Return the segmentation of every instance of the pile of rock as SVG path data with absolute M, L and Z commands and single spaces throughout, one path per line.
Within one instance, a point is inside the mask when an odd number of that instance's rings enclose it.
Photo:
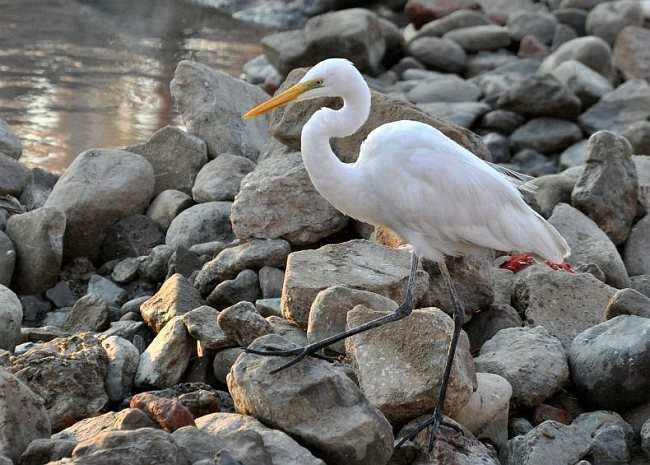
M 572 249 L 573 274 L 536 264 L 516 273 L 498 268 L 503 258 L 479 257 L 451 260 L 448 265 L 466 308 L 466 322 L 452 370 L 445 412 L 464 434 L 443 428 L 435 454 L 427 454 L 424 434 L 397 450 L 394 441 L 434 410 L 452 327 L 448 298 L 436 265 L 426 262 L 416 278 L 416 309 L 409 318 L 329 347 L 337 362 L 312 357 L 283 372 L 269 373 L 287 360 L 244 353 L 244 348 L 295 348 L 393 311 L 404 298 L 410 258 L 390 231 L 375 230 L 336 211 L 312 186 L 299 153 L 301 125 L 322 105 L 337 105 L 333 99 L 296 103 L 258 120 L 242 122 L 241 112 L 269 97 L 261 88 L 191 61 L 180 62 L 170 87 L 187 130 L 165 126 L 145 142 L 120 149 L 93 149 L 81 154 L 60 178 L 20 164 L 21 141 L 0 121 L 0 463 L 29 464 L 161 463 L 234 465 L 351 464 L 363 465 L 457 463 L 510 464 L 647 463 L 650 448 L 650 220 L 645 215 L 650 202 L 650 86 L 650 59 L 642 44 L 648 34 L 639 2 L 411 0 L 366 9 L 358 8 L 318 14 L 349 3 L 318 1 L 283 25 L 302 28 L 273 34 L 263 40 L 266 53 L 247 66 L 250 80 L 267 88 L 294 84 L 311 64 L 330 56 L 348 57 L 369 77 L 373 106 L 369 119 L 358 134 L 332 142 L 342 161 L 353 161 L 366 134 L 383 123 L 407 118 L 430 124 L 481 157 L 539 176 L 538 189 L 528 201 L 564 235 Z M 306 6 L 306 2 L 250 2 L 221 2 L 255 16 L 268 9 Z

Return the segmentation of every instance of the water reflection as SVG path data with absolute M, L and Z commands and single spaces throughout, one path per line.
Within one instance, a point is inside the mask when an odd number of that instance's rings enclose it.
M 169 94 L 169 83 L 179 59 L 190 58 L 237 75 L 247 60 L 260 53 L 259 40 L 264 32 L 204 8 L 179 0 L 98 0 L 81 2 L 74 0 L 0 0 L 0 118 L 6 120 L 22 139 L 24 146 L 23 160 L 29 165 L 60 172 L 83 150 L 93 147 L 119 147 L 138 142 L 166 124 L 178 123 Z

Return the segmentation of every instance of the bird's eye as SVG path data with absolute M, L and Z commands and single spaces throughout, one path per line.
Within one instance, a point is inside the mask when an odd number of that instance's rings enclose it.
M 316 81 L 316 85 L 321 86 L 325 85 L 324 84 L 324 80 L 322 79 L 317 79 Z

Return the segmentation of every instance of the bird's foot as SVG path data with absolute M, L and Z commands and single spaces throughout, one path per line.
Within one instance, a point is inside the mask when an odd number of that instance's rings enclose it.
M 436 407 L 436 408 L 433 414 L 429 419 L 414 427 L 414 429 L 408 432 L 399 442 L 396 447 L 398 448 L 404 445 L 408 441 L 413 441 L 421 431 L 428 429 L 428 452 L 432 451 L 435 445 L 435 441 L 440 432 L 440 427 L 445 427 L 454 430 L 457 434 L 464 435 L 462 428 L 455 424 L 444 420 L 442 416 L 442 411 Z
M 567 272 L 571 274 L 575 274 L 575 272 L 571 265 L 567 263 L 558 263 L 546 260 L 548 261 L 545 262 L 547 266 L 556 271 L 562 271 Z
M 270 347 L 266 350 L 261 350 L 246 348 L 244 349 L 246 353 L 257 355 L 266 356 L 294 357 L 292 360 L 271 371 L 271 375 L 286 369 L 296 364 L 308 356 L 310 356 L 328 361 L 335 361 L 335 358 L 325 356 L 318 353 L 321 347 L 314 344 L 310 344 L 303 347 L 292 349 L 281 349 Z
M 534 259 L 531 255 L 527 254 L 518 254 L 512 256 L 499 267 L 516 273 L 526 267 L 534 263 Z

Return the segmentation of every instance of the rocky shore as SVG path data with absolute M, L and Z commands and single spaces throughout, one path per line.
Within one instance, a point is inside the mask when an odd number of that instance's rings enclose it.
M 300 14 L 275 25 L 286 29 L 263 38 L 265 54 L 247 63 L 241 80 L 192 61 L 181 61 L 169 86 L 185 127 L 163 127 L 146 141 L 121 148 L 90 149 L 80 154 L 61 177 L 21 164 L 22 141 L 0 120 L 0 465 L 126 464 L 215 465 L 577 465 L 646 464 L 650 462 L 650 216 L 650 34 L 647 2 L 582 0 L 413 0 L 384 2 L 329 12 L 358 2 L 287 2 Z M 464 434 L 443 427 L 434 453 L 427 453 L 424 434 L 398 449 L 395 441 L 433 411 L 452 329 L 448 298 L 436 265 L 425 262 L 417 277 L 417 308 L 409 318 L 331 346 L 333 359 L 310 358 L 285 371 L 269 373 L 287 360 L 244 353 L 243 347 L 299 347 L 393 310 L 403 300 L 410 258 L 393 232 L 359 223 L 334 209 L 312 186 L 299 154 L 300 129 L 314 111 L 337 100 L 298 102 L 257 120 L 243 121 L 240 114 L 301 78 L 306 68 L 332 55 L 350 59 L 364 72 L 373 91 L 371 117 L 358 134 L 331 142 L 341 160 L 352 162 L 369 131 L 387 122 L 409 118 L 432 125 L 480 157 L 537 177 L 527 201 L 559 230 L 570 244 L 572 273 L 537 264 L 513 266 L 504 255 L 451 259 L 449 268 L 467 312 L 444 411 Z M 275 2 L 241 2 L 258 14 Z

